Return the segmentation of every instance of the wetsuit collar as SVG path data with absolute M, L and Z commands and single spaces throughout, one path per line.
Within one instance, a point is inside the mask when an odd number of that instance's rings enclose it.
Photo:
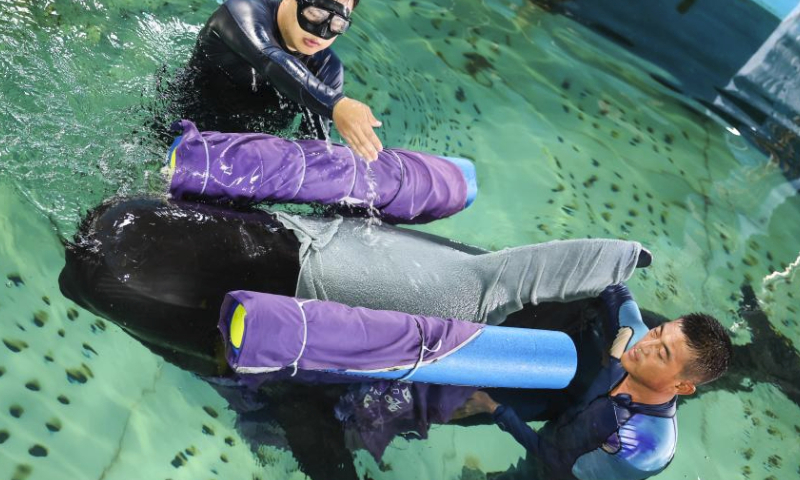
M 637 413 L 658 417 L 671 418 L 676 414 L 677 395 L 667 402 L 660 404 L 645 404 L 633 402 L 629 394 L 619 394 L 614 396 L 610 397 L 616 406 L 621 407 L 627 410 L 632 414 Z

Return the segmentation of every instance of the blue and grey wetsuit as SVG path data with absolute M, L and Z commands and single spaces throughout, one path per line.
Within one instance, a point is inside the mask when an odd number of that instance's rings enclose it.
M 624 379 L 626 374 L 618 358 L 612 356 L 609 365 L 602 369 L 579 402 L 537 432 L 530 428 L 511 407 L 500 405 L 492 416 L 500 427 L 514 436 L 528 451 L 527 459 L 499 478 L 579 479 L 584 480 L 639 480 L 657 474 L 667 466 L 674 456 L 677 441 L 676 398 L 662 405 L 647 405 L 633 402 L 627 394 L 609 395 L 611 391 Z M 633 334 L 628 341 L 625 350 L 631 347 L 647 333 L 648 329 L 643 322 L 638 307 L 624 284 L 607 288 L 601 295 L 609 309 L 609 324 L 606 331 L 613 339 L 619 329 L 630 328 Z
M 215 11 L 199 34 L 195 50 L 188 67 L 178 79 L 182 117 L 192 119 L 201 130 L 236 131 L 266 131 L 274 134 L 290 126 L 296 116 L 302 113 L 301 136 L 322 138 L 323 130 L 329 129 L 333 107 L 343 96 L 343 68 L 339 59 L 329 48 L 310 56 L 288 51 L 278 28 L 277 15 L 280 0 L 228 0 Z

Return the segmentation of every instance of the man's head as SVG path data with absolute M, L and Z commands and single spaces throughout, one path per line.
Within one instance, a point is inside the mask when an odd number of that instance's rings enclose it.
M 724 373 L 730 364 L 732 353 L 731 341 L 724 327 L 714 318 L 706 314 L 692 313 L 654 328 L 643 338 L 624 354 L 620 361 L 632 380 L 654 392 L 684 395 L 694 393 L 696 386 L 713 381 Z
M 282 36 L 288 48 L 306 55 L 312 55 L 328 47 L 334 42 L 338 35 L 343 33 L 349 28 L 353 9 L 357 6 L 359 0 L 283 0 L 279 8 L 278 19 L 278 25 Z

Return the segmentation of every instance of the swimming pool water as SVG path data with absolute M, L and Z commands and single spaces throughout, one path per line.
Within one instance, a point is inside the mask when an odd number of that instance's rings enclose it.
M 379 131 L 384 144 L 468 158 L 476 163 L 481 193 L 470 210 L 420 229 L 491 249 L 566 238 L 613 237 L 639 240 L 655 253 L 654 266 L 635 275 L 629 284 L 643 307 L 670 317 L 700 309 L 718 316 L 733 332 L 736 345 L 758 344 L 741 314 L 742 284 L 751 286 L 789 358 L 798 359 L 797 286 L 800 227 L 800 198 L 775 164 L 732 131 L 708 117 L 702 107 L 661 86 L 650 75 L 670 76 L 581 26 L 520 0 L 482 1 L 361 2 L 353 29 L 334 46 L 347 67 L 347 93 L 368 103 L 385 124 Z M 73 234 L 81 214 L 112 195 L 164 194 L 160 171 L 163 148 L 147 126 L 160 104 L 156 82 L 187 60 L 197 32 L 217 4 L 210 0 L 169 3 L 154 0 L 54 1 L 0 0 L 0 279 L 0 472 L 0 479 L 106 478 L 304 478 L 290 452 L 269 445 L 252 452 L 236 430 L 236 417 L 209 385 L 157 358 L 113 324 L 79 309 L 59 294 L 56 278 L 64 262 L 60 239 Z M 777 366 L 769 371 L 749 371 L 749 381 L 680 402 L 680 444 L 674 463 L 657 478 L 796 478 L 800 471 L 800 412 L 774 379 L 784 374 Z M 523 454 L 522 448 L 496 427 L 440 427 L 425 441 L 395 440 L 379 466 L 365 454 L 355 455 L 358 472 L 369 478 L 482 478 L 482 473 L 503 470 Z

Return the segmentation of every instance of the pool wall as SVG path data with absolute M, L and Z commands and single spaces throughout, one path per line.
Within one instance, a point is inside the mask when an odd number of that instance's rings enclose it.
M 730 2 L 723 0 L 660 0 L 648 2 L 623 2 L 612 0 L 571 0 L 567 1 L 533 0 L 537 4 L 570 17 L 612 40 L 629 51 L 663 68 L 672 78 L 656 76 L 656 80 L 704 105 L 722 122 L 737 128 L 765 152 L 777 158 L 791 159 L 781 164 L 790 179 L 800 177 L 800 138 L 800 100 L 784 92 L 798 92 L 797 67 L 792 61 L 797 50 L 798 2 L 790 0 L 759 0 L 748 2 Z M 777 89 L 772 79 L 786 79 Z M 749 71 L 758 70 L 756 75 L 743 75 L 743 68 Z

